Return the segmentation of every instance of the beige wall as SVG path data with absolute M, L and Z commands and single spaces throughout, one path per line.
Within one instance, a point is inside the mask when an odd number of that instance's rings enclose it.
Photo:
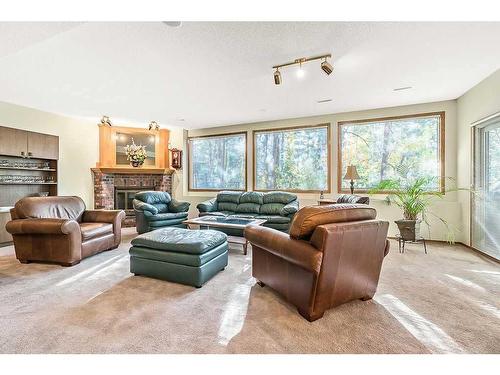
M 76 119 L 3 102 L 0 102 L 0 125 L 10 127 L 59 136 L 60 151 L 59 156 L 59 167 L 58 178 L 60 195 L 77 195 L 83 198 L 88 208 L 93 206 L 93 186 L 90 168 L 95 166 L 98 156 L 98 128 L 95 123 Z
M 248 142 L 247 159 L 247 175 L 249 190 L 253 183 L 252 161 L 253 155 L 253 145 L 252 130 L 327 123 L 331 123 L 331 139 L 332 165 L 331 182 L 333 190 L 327 197 L 337 197 L 337 178 L 336 174 L 337 158 L 337 123 L 340 121 L 355 120 L 442 111 L 446 112 L 445 152 L 446 152 L 445 162 L 446 176 L 457 178 L 456 148 L 457 138 L 456 126 L 457 122 L 456 109 L 457 105 L 455 100 L 448 101 L 379 109 L 318 116 L 247 124 L 243 124 L 214 128 L 196 129 L 185 132 L 177 131 L 176 139 L 182 138 L 183 150 L 187 149 L 185 145 L 187 136 L 196 136 L 230 132 L 247 131 Z M 197 215 L 196 204 L 212 197 L 216 194 L 209 192 L 189 192 L 187 186 L 187 170 L 186 163 L 188 158 L 184 154 L 184 167 L 182 173 L 176 172 L 176 185 L 174 191 L 176 198 L 191 201 L 190 215 Z M 434 203 L 433 211 L 437 212 L 455 226 L 460 227 L 462 223 L 461 219 L 460 205 L 457 200 L 457 195 L 453 193 L 447 195 L 446 199 Z M 398 232 L 393 222 L 401 217 L 401 212 L 395 207 L 387 207 L 380 196 L 372 200 L 372 204 L 379 212 L 379 217 L 391 221 L 390 234 L 394 235 Z M 446 240 L 446 232 L 441 224 L 431 219 L 432 226 L 430 237 L 434 239 Z M 300 206 L 315 204 L 319 194 L 299 194 Z
M 472 161 L 471 146 L 471 124 L 477 121 L 496 113 L 500 112 L 500 69 L 471 89 L 458 99 L 457 114 L 458 114 L 457 135 L 457 166 L 459 171 L 458 180 L 460 186 L 468 187 L 471 182 L 471 165 Z M 469 193 L 462 192 L 458 195 L 462 211 L 462 225 L 465 229 L 462 232 L 460 241 L 470 245 L 470 206 Z

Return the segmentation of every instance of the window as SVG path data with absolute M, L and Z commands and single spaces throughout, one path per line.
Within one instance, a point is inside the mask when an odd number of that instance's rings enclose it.
M 237 134 L 231 134 L 189 138 L 188 145 L 189 190 L 246 190 L 246 133 L 239 133 Z
M 330 191 L 330 136 L 329 125 L 319 125 L 317 126 L 271 130 L 260 130 L 254 132 L 254 190 L 283 190 L 301 192 Z
M 383 180 L 401 177 L 411 179 L 422 177 L 436 177 L 434 186 L 428 186 L 429 190 L 444 190 L 444 112 L 378 119 L 347 122 L 339 122 L 339 138 L 338 188 L 340 193 L 349 191 L 349 181 L 343 180 L 348 165 L 355 165 L 360 178 L 355 181 L 355 188 L 361 191 L 371 189 Z

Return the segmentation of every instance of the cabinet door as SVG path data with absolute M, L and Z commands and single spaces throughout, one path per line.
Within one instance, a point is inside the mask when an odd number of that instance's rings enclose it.
M 0 155 L 17 156 L 23 156 L 27 154 L 27 136 L 28 132 L 23 130 L 16 129 L 4 127 L 0 127 Z
M 28 134 L 28 156 L 33 158 L 50 159 L 57 160 L 59 155 L 59 138 L 56 136 L 30 132 Z

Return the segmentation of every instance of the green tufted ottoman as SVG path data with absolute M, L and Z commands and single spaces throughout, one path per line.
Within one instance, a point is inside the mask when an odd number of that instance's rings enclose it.
M 140 235 L 131 241 L 132 246 L 129 251 L 130 255 L 130 271 L 136 275 L 142 275 L 174 282 L 200 287 L 228 265 L 228 250 L 227 235 L 219 231 L 211 230 L 191 230 L 173 227 L 167 227 Z

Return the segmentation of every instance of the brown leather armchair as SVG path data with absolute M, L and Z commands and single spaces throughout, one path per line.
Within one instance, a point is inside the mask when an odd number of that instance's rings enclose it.
M 376 210 L 365 205 L 355 204 L 336 204 L 336 205 L 304 207 L 295 215 L 288 234 L 261 226 L 250 226 L 245 229 L 245 236 L 252 245 L 252 273 L 261 286 L 268 285 L 277 291 L 288 301 L 296 306 L 300 314 L 310 322 L 321 318 L 326 310 L 344 303 L 358 299 L 367 300 L 372 298 L 377 287 L 383 259 L 389 250 L 389 244 L 387 240 L 388 222 L 376 220 Z
M 28 263 L 33 261 L 57 263 L 67 267 L 79 263 L 81 259 L 91 256 L 99 252 L 116 248 L 121 242 L 121 224 L 126 215 L 122 210 L 86 210 L 82 199 L 74 196 L 56 196 L 54 197 L 29 197 L 19 200 L 11 211 L 12 220 L 6 224 L 6 230 L 13 235 L 16 257 L 22 263 Z

